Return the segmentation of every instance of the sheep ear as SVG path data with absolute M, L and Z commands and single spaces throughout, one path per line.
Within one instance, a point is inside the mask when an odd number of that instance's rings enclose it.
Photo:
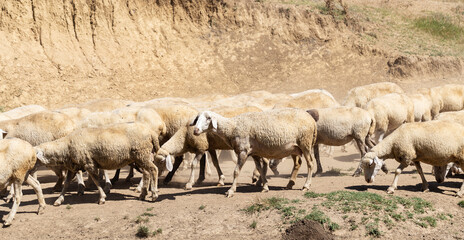
M 171 155 L 167 155 L 166 160 L 166 168 L 170 173 L 173 169 L 173 166 L 171 158 Z
M 215 118 L 211 118 L 211 122 L 213 127 L 213 131 L 216 132 L 217 132 L 217 127 L 218 127 L 217 123 L 217 119 Z
M 195 126 L 198 120 L 199 116 L 198 114 L 193 121 L 191 121 L 189 125 L 191 126 Z
M 8 133 L 2 129 L 0 129 L 0 139 L 4 139 Z

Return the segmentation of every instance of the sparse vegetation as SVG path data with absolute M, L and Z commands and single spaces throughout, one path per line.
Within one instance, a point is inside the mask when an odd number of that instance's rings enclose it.
M 201 205 L 199 208 L 199 210 L 203 210 L 207 207 L 205 205 Z
M 442 38 L 444 40 L 458 40 L 463 42 L 464 34 L 464 28 L 456 24 L 452 21 L 450 17 L 440 14 L 435 14 L 427 16 L 418 18 L 414 20 L 414 26 L 418 29 L 434 36 Z
M 141 214 L 141 216 L 145 216 L 150 217 L 155 216 L 155 214 L 147 212 L 143 212 L 145 213 Z
M 156 229 L 158 230 L 153 231 L 152 235 L 155 236 L 161 234 L 162 234 L 162 229 L 160 228 Z
M 71 205 L 68 204 L 66 207 L 67 210 L 70 210 L 72 208 Z
M 459 202 L 458 201 L 458 206 L 461 206 L 459 207 L 464 208 L 464 200 Z
M 94 221 L 99 222 L 101 220 L 100 217 L 96 217 L 95 216 Z
M 366 235 L 369 235 L 375 237 L 380 237 L 382 235 L 381 231 L 380 231 L 378 226 L 378 222 L 372 222 L 366 225 Z
M 250 228 L 255 229 L 256 229 L 257 225 L 257 221 L 254 220 L 249 226 Z
M 136 236 L 140 238 L 147 238 L 149 235 L 150 231 L 148 227 L 146 226 L 139 226 L 138 230 L 137 228 Z
M 150 220 L 149 219 L 148 217 L 144 217 L 138 216 L 135 221 L 135 223 L 139 224 L 140 223 L 146 223 Z

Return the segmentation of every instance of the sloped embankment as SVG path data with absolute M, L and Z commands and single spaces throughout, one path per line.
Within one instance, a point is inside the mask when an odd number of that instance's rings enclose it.
M 0 99 L 6 108 L 33 103 L 54 107 L 70 102 L 77 102 L 92 98 L 108 97 L 140 100 L 169 95 L 180 96 L 196 95 L 217 92 L 228 94 L 261 89 L 272 91 L 297 91 L 303 88 L 321 88 L 336 89 L 342 81 L 347 87 L 375 81 L 385 80 L 398 75 L 392 68 L 400 68 L 398 64 L 388 65 L 389 55 L 365 45 L 356 38 L 356 32 L 362 31 L 362 27 L 345 23 L 308 6 L 265 4 L 257 2 L 224 0 L 220 1 L 204 0 L 187 1 L 177 0 L 142 1 L 138 0 L 64 0 L 59 4 L 55 1 L 22 0 L 2 2 L 0 17 Z

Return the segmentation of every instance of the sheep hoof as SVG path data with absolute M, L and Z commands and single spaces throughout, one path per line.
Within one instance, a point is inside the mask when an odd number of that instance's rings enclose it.
M 111 184 L 107 184 L 104 189 L 104 193 L 106 194 L 110 193 L 112 185 Z
M 266 183 L 263 187 L 262 191 L 260 192 L 264 193 L 269 192 L 269 188 L 267 184 Z
M 462 198 L 464 194 L 462 193 L 464 192 L 459 191 L 456 193 L 456 197 Z
M 101 198 L 98 203 L 100 205 L 105 204 L 105 199 L 103 198 Z
M 141 192 L 141 188 L 137 187 L 134 191 L 137 193 L 140 193 Z
M 14 195 L 9 195 L 3 200 L 7 203 L 9 203 L 11 200 L 13 196 Z
M 427 189 L 423 189 L 423 192 L 429 192 L 429 191 L 428 187 Z
M 258 177 L 254 176 L 252 178 L 252 183 L 255 183 L 259 180 Z
M 197 182 L 196 180 L 195 185 L 199 185 L 202 184 L 205 179 L 204 177 L 197 179 Z
M 156 193 L 154 193 L 151 198 L 151 199 L 152 202 L 156 201 L 157 197 L 158 199 L 158 194 Z
M 37 214 L 40 215 L 42 215 L 44 212 L 45 206 L 39 206 Z
M 258 186 L 262 186 L 262 180 L 260 179 L 256 181 L 255 185 Z
M 221 175 L 218 182 L 217 186 L 224 186 L 225 185 L 224 180 L 225 182 L 225 176 L 223 175 Z
M 188 183 L 186 184 L 184 189 L 187 190 L 191 190 L 192 188 L 192 184 L 190 183 Z
M 9 227 L 11 225 L 11 221 L 5 221 L 3 225 L 3 227 Z
M 226 193 L 226 197 L 229 198 L 230 198 L 234 195 L 234 191 L 232 190 L 228 190 Z
M 272 170 L 274 175 L 277 176 L 281 175 L 280 174 L 278 170 L 276 169 L 278 168 L 271 168 L 271 170 Z
M 64 197 L 62 196 L 60 196 L 54 203 L 53 205 L 56 206 L 60 206 L 64 200 Z
M 309 186 L 304 186 L 302 189 L 302 191 L 309 191 Z
M 389 194 L 393 194 L 395 190 L 394 189 L 393 187 L 389 187 L 387 190 L 388 195 Z
M 290 190 L 291 189 L 292 189 L 295 184 L 295 182 L 291 180 L 290 180 L 286 187 L 286 189 Z

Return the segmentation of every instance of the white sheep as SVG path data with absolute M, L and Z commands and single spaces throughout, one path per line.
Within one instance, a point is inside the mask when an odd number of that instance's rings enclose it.
M 373 142 L 370 137 L 374 132 L 376 124 L 375 123 L 375 119 L 366 110 L 356 107 L 349 107 L 341 106 L 343 107 L 327 108 L 323 108 L 317 109 L 319 116 L 319 120 L 316 122 L 317 126 L 317 139 L 314 151 L 317 163 L 317 173 L 322 173 L 322 167 L 320 162 L 319 149 L 319 144 L 323 144 L 331 146 L 342 146 L 354 140 L 356 143 L 362 157 L 368 150 L 368 149 L 374 147 Z M 353 175 L 359 175 L 361 171 L 361 163 Z
M 25 106 L 20 107 L 1 113 L 0 116 L 0 121 L 6 120 L 17 119 L 25 116 L 43 111 L 47 110 L 43 107 L 38 105 L 27 105 Z
M 450 162 L 458 162 L 462 164 L 464 160 L 464 130 L 464 126 L 457 123 L 442 121 L 428 121 L 430 122 L 412 123 L 404 124 L 365 154 L 362 160 L 362 165 L 365 175 L 365 180 L 370 183 L 374 181 L 375 176 L 384 163 L 378 158 L 393 158 L 400 163 L 396 171 L 392 185 L 388 188 L 387 192 L 391 194 L 397 189 L 397 184 L 398 178 L 404 168 L 413 163 L 414 163 L 422 180 L 422 191 L 428 191 L 428 184 L 424 176 L 420 163 L 421 162 L 435 166 L 444 166 Z M 464 182 L 457 194 L 461 198 L 464 193 Z
M 16 138 L 0 139 L 0 189 L 3 189 L 10 185 L 14 188 L 14 192 L 13 205 L 11 210 L 4 222 L 4 226 L 10 226 L 14 217 L 21 202 L 22 194 L 22 185 L 25 180 L 33 188 L 37 196 L 39 203 L 38 214 L 42 214 L 45 208 L 45 203 L 40 184 L 37 180 L 29 175 L 29 173 L 34 167 L 36 163 L 36 157 L 35 152 L 30 143 Z
M 414 93 L 416 94 L 408 94 L 409 100 L 410 98 L 413 103 L 414 107 L 414 121 L 417 122 L 421 122 L 428 121 L 432 120 L 432 112 L 433 104 L 432 100 L 424 95 L 419 93 Z
M 394 83 L 390 82 L 378 82 L 380 83 L 375 83 L 357 87 L 353 88 L 349 90 L 346 98 L 343 104 L 344 106 L 357 107 L 366 108 L 367 103 L 372 99 L 388 94 L 393 93 L 404 93 L 400 86 Z
M 78 170 L 86 170 L 98 189 L 100 194 L 99 204 L 104 204 L 106 196 L 97 179 L 98 169 L 103 169 L 108 170 L 121 168 L 129 164 L 134 163 L 142 170 L 144 178 L 144 185 L 139 199 L 144 200 L 147 193 L 147 186 L 150 186 L 150 191 L 152 195 L 152 200 L 157 199 L 157 187 L 158 169 L 153 163 L 153 154 L 156 145 L 159 145 L 157 133 L 147 124 L 139 122 L 134 123 L 125 123 L 117 124 L 96 128 L 85 128 L 76 130 L 67 136 L 51 142 L 44 143 L 36 147 L 37 159 L 43 164 L 47 166 L 54 166 L 65 167 L 68 171 L 65 183 L 59 198 L 55 201 L 54 205 L 58 206 L 63 203 L 65 194 L 70 182 Z
M 464 108 L 464 85 L 458 84 L 447 84 L 445 85 L 444 85 L 432 88 L 431 90 L 434 91 L 440 95 L 442 103 L 443 104 L 440 109 L 440 112 L 455 111 L 463 110 Z
M 9 120 L 0 122 L 0 129 L 3 133 L 3 137 L 15 137 L 26 141 L 35 146 L 45 142 L 48 142 L 65 136 L 73 131 L 75 127 L 74 122 L 64 114 L 51 111 L 41 111 L 43 112 L 34 113 L 18 119 Z M 61 168 L 51 168 L 59 178 L 51 191 L 57 191 L 61 188 L 64 177 Z M 82 183 L 79 184 L 79 189 L 83 189 Z
M 373 99 L 368 103 L 366 108 L 367 110 L 375 120 L 375 128 L 376 138 L 377 142 L 381 141 L 384 137 L 388 135 L 404 123 L 409 122 L 414 122 L 414 105 L 412 101 L 404 94 L 393 93 L 378 97 Z
M 314 159 L 312 151 L 316 140 L 316 125 L 315 120 L 311 114 L 303 110 L 297 109 L 280 109 L 260 112 L 245 113 L 232 118 L 226 118 L 214 112 L 206 111 L 199 114 L 191 124 L 195 126 L 194 134 L 198 135 L 206 131 L 215 133 L 223 139 L 228 145 L 232 146 L 237 155 L 238 159 L 234 174 L 233 184 L 226 194 L 228 197 L 232 197 L 236 190 L 237 182 L 240 171 L 248 156 L 252 156 L 260 173 L 263 186 L 263 191 L 268 191 L 268 186 L 266 178 L 267 164 L 265 160 L 261 166 L 260 157 L 265 158 L 282 158 L 292 154 L 294 162 L 291 179 L 286 187 L 291 188 L 295 183 L 297 173 L 301 163 L 301 154 L 305 157 L 308 168 L 307 178 L 305 183 L 303 189 L 308 189 L 311 183 L 311 173 Z
M 312 89 L 300 93 L 290 94 L 292 98 L 285 101 L 282 101 L 274 105 L 274 109 L 281 108 L 299 108 L 303 109 L 322 108 L 336 107 L 340 105 L 335 99 L 329 92 L 323 89 Z

